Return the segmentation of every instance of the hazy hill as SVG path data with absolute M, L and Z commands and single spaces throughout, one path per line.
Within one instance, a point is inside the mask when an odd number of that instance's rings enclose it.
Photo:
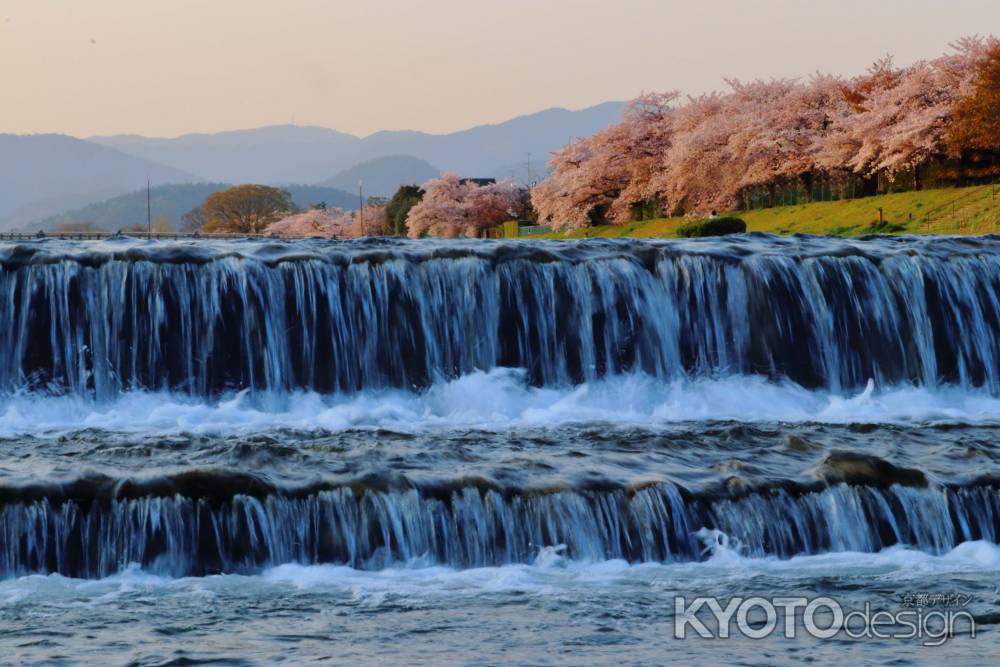
M 440 175 L 441 171 L 425 161 L 411 156 L 397 155 L 371 159 L 342 171 L 332 178 L 319 184 L 350 191 L 358 188 L 359 181 L 363 181 L 365 194 L 389 197 L 403 184 L 421 184 Z
M 122 188 L 110 188 L 105 190 L 54 196 L 41 201 L 35 201 L 16 209 L 5 215 L 0 215 L 0 229 L 9 229 L 14 230 L 23 228 L 36 221 L 97 202 L 112 198 L 123 193 Z
M 574 137 L 588 135 L 619 120 L 623 104 L 613 102 L 578 111 L 552 109 L 494 125 L 486 125 L 451 134 L 439 135 L 408 131 L 377 133 L 362 139 L 333 130 L 314 127 L 278 126 L 213 134 L 193 134 L 171 139 L 153 139 L 132 135 L 100 137 L 87 141 L 61 135 L 0 136 L 0 229 L 21 228 L 70 210 L 73 217 L 90 204 L 104 204 L 107 200 L 143 189 L 147 176 L 154 186 L 205 181 L 213 183 L 327 183 L 355 192 L 359 176 L 367 183 L 366 192 L 387 196 L 402 182 L 422 182 L 443 170 L 474 177 L 515 177 L 524 182 L 543 172 L 550 153 Z M 309 193 L 298 187 L 298 197 L 351 208 L 355 202 L 344 193 Z M 119 219 L 105 207 L 84 213 Z
M 334 207 L 346 210 L 356 210 L 359 205 L 358 194 L 333 187 L 321 185 L 285 185 L 284 188 L 289 191 L 295 204 L 302 208 L 307 208 L 323 202 L 329 207 Z
M 63 135 L 35 135 L 23 136 L 0 134 L 0 228 L 10 228 L 12 214 L 23 220 L 26 210 L 28 215 L 48 215 L 60 209 L 52 207 L 71 206 L 144 187 L 148 176 L 153 185 L 201 180 L 191 174 L 100 145 Z
M 281 183 L 326 182 L 334 175 L 375 158 L 405 155 L 420 159 L 443 171 L 452 171 L 475 177 L 503 177 L 511 175 L 512 165 L 525 165 L 523 172 L 541 172 L 551 153 L 575 137 L 588 136 L 620 119 L 624 103 L 611 102 L 581 110 L 551 109 L 492 125 L 485 125 L 450 134 L 437 135 L 412 131 L 387 131 L 360 138 L 331 130 L 313 127 L 279 126 L 206 135 L 188 135 L 171 139 L 153 139 L 131 135 L 95 137 L 91 140 L 143 158 L 192 172 L 212 181 Z
M 143 189 L 33 222 L 24 226 L 25 231 L 50 230 L 67 225 L 88 223 L 96 228 L 113 231 L 134 225 L 144 225 L 147 218 L 147 192 Z M 225 183 L 196 183 L 159 186 L 150 190 L 152 216 L 166 215 L 175 225 L 179 224 L 182 215 L 201 204 L 210 193 L 231 187 Z M 288 186 L 288 190 L 297 205 L 304 208 L 325 201 L 328 206 L 349 209 L 358 207 L 356 195 L 331 188 L 314 186 Z
M 328 177 L 338 170 L 318 171 L 312 165 L 329 161 L 330 153 L 338 153 L 359 140 L 354 136 L 323 128 L 286 125 L 208 134 L 190 134 L 175 138 L 148 138 L 135 135 L 118 135 L 106 137 L 93 137 L 88 140 L 146 159 L 160 161 L 180 169 L 196 173 L 209 180 L 239 183 L 312 183 Z
M 575 138 L 588 136 L 620 120 L 624 103 L 610 102 L 582 110 L 552 109 L 520 117 L 495 125 L 486 125 L 447 135 L 434 135 L 416 132 L 380 132 L 365 138 L 366 149 L 376 154 L 404 154 L 417 156 L 445 170 L 472 177 L 509 177 L 512 165 L 531 165 L 531 171 L 541 172 L 551 153 Z

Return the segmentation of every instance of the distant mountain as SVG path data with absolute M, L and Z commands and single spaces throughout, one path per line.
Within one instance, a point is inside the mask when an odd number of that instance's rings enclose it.
M 318 204 L 324 203 L 331 208 L 335 207 L 345 210 L 356 210 L 359 205 L 358 194 L 333 187 L 321 185 L 285 185 L 284 187 L 290 194 L 294 203 L 301 208 L 309 208 Z
M 369 194 L 390 195 L 402 181 L 425 181 L 440 169 L 471 177 L 514 177 L 526 184 L 543 174 L 549 155 L 574 137 L 586 136 L 620 119 L 623 103 L 612 102 L 578 111 L 552 109 L 494 125 L 486 125 L 451 134 L 437 135 L 411 131 L 381 132 L 362 138 L 324 128 L 285 125 L 213 134 L 194 134 L 172 139 L 151 139 L 135 135 L 99 136 L 87 141 L 62 135 L 0 136 L 0 230 L 25 226 L 70 210 L 75 217 L 83 208 L 143 189 L 148 176 L 153 186 L 199 182 L 287 184 L 324 182 L 353 192 L 360 173 Z M 353 207 L 346 194 L 307 192 L 297 186 L 300 198 L 326 201 L 330 206 Z M 104 218 L 118 219 L 106 209 L 101 209 Z
M 276 183 L 329 182 L 330 177 L 376 158 L 410 156 L 424 161 L 444 171 L 452 171 L 469 177 L 506 177 L 515 171 L 525 175 L 542 172 L 551 153 L 576 137 L 588 136 L 620 119 L 624 103 L 610 102 L 582 110 L 550 109 L 497 124 L 480 126 L 450 134 L 439 135 L 410 131 L 387 131 L 360 138 L 331 130 L 313 127 L 279 126 L 207 135 L 187 135 L 173 139 L 152 139 L 130 135 L 94 137 L 93 141 L 133 155 L 197 174 L 211 181 Z
M 143 189 L 124 195 L 115 197 L 74 210 L 34 221 L 21 227 L 25 231 L 50 230 L 69 225 L 87 224 L 97 229 L 115 231 L 129 226 L 145 224 L 147 217 L 147 192 Z M 179 225 L 182 215 L 202 204 L 211 193 L 231 187 L 225 183 L 197 183 L 160 186 L 150 189 L 151 211 L 154 218 L 165 214 L 175 226 Z M 314 186 L 288 186 L 288 190 L 297 206 L 304 208 L 324 202 L 329 206 L 350 209 L 357 208 L 357 196 L 333 188 Z
M 337 153 L 359 141 L 358 137 L 324 128 L 285 125 L 210 134 L 191 134 L 169 139 L 124 135 L 93 137 L 88 140 L 146 159 L 158 161 L 200 175 L 207 180 L 237 183 L 310 183 L 318 181 L 339 170 L 319 170 L 312 165 L 327 163 L 331 153 Z
M 500 179 L 511 179 L 525 186 L 529 186 L 540 181 L 549 173 L 545 163 L 539 160 L 532 159 L 530 163 L 524 162 L 506 165 L 497 168 L 491 176 Z
M 33 222 L 23 228 L 27 231 L 48 230 L 72 224 L 90 224 L 95 228 L 113 231 L 130 226 L 145 224 L 147 217 L 147 191 L 142 189 Z M 151 211 L 154 217 L 163 214 L 167 215 L 173 223 L 177 224 L 183 214 L 202 203 L 208 195 L 229 185 L 219 183 L 186 184 L 158 186 L 150 190 Z
M 23 221 L 26 215 L 48 215 L 58 210 L 144 187 L 148 177 L 153 185 L 201 180 L 192 174 L 104 146 L 63 135 L 37 135 L 23 136 L 0 134 L 0 228 L 10 228 L 14 221 Z
M 105 190 L 54 196 L 45 200 L 33 202 L 4 215 L 0 215 L 0 229 L 6 229 L 15 230 L 24 228 L 34 222 L 68 211 L 84 207 L 94 202 L 99 202 L 122 194 L 123 190 L 118 187 Z
M 416 132 L 379 132 L 364 139 L 366 149 L 375 154 L 404 154 L 417 156 L 445 170 L 471 177 L 510 177 L 511 165 L 524 165 L 523 172 L 542 172 L 552 153 L 575 138 L 588 136 L 620 120 L 624 103 L 611 102 L 578 111 L 552 109 L 520 117 L 495 125 L 486 125 L 447 135 L 433 135 Z
M 440 175 L 441 171 L 425 161 L 412 156 L 402 155 L 395 155 L 371 159 L 342 171 L 332 178 L 319 184 L 350 191 L 358 188 L 359 181 L 363 182 L 365 193 L 369 195 L 391 197 L 402 184 L 421 184 Z

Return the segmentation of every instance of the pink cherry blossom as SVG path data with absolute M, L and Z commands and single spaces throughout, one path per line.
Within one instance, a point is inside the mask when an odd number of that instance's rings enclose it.
M 410 237 L 420 237 L 425 235 L 451 237 L 463 235 L 473 237 L 481 236 L 484 229 L 495 226 L 508 220 L 517 219 L 525 214 L 520 188 L 512 179 L 485 185 L 481 185 L 453 174 L 446 174 L 424 184 L 422 188 L 425 193 L 422 201 L 411 209 L 407 218 L 407 226 Z
M 353 237 L 351 216 L 338 208 L 324 210 L 315 209 L 287 217 L 273 223 L 268 226 L 264 233 L 282 236 L 319 236 L 343 238 Z
M 810 184 L 819 176 L 895 177 L 898 173 L 948 155 L 948 140 L 955 102 L 973 94 L 978 66 L 999 43 L 995 38 L 966 38 L 953 45 L 952 54 L 898 69 L 888 57 L 878 61 L 867 73 L 849 80 L 818 73 L 807 80 L 728 81 L 729 92 L 703 95 L 678 103 L 676 93 L 642 95 L 628 107 L 621 122 L 585 138 L 575 140 L 552 156 L 549 176 L 532 190 L 531 199 L 540 221 L 551 223 L 555 229 L 570 229 L 604 221 L 621 224 L 629 220 L 633 205 L 655 199 L 664 214 L 697 214 L 737 208 L 748 189 Z

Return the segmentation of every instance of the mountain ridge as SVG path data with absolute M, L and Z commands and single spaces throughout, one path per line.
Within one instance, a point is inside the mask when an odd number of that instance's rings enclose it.
M 147 191 L 142 189 L 96 202 L 41 219 L 37 219 L 22 227 L 22 231 L 31 232 L 42 230 L 50 231 L 62 227 L 87 224 L 93 228 L 111 232 L 131 226 L 145 224 L 147 213 Z M 195 183 L 160 185 L 149 190 L 150 207 L 153 218 L 164 215 L 178 228 L 183 215 L 203 202 L 211 193 L 229 188 L 232 184 L 219 182 L 201 182 Z M 288 188 L 293 202 L 302 209 L 325 201 L 327 206 L 352 209 L 357 207 L 356 195 L 336 188 L 308 185 L 293 185 Z
M 543 173 L 550 154 L 577 136 L 587 136 L 619 120 L 625 103 L 608 102 L 579 110 L 557 107 L 451 133 L 434 134 L 412 130 L 384 130 L 362 137 L 319 126 L 277 125 L 215 133 L 191 133 L 172 138 L 151 138 L 133 134 L 97 136 L 86 139 L 57 134 L 16 135 L 0 133 L 0 230 L 21 227 L 144 188 L 148 177 L 152 185 L 196 183 L 258 183 L 282 186 L 336 182 L 344 189 L 354 190 L 352 170 L 365 171 L 370 161 L 383 159 L 384 172 L 368 172 L 363 178 L 373 187 L 368 194 L 388 195 L 401 184 L 439 172 L 451 171 L 470 177 L 516 178 L 526 185 Z M 391 157 L 431 167 L 393 173 Z
M 340 172 L 333 177 L 319 182 L 317 185 L 331 187 L 343 190 L 353 189 L 363 182 L 365 193 L 376 196 L 390 197 L 403 184 L 420 185 L 441 174 L 441 170 L 422 159 L 407 155 L 393 155 L 369 159 Z
M 174 182 L 195 182 L 203 180 L 194 174 L 126 153 L 117 149 L 61 134 L 49 133 L 28 135 L 0 134 L 0 228 L 10 227 L 9 216 L 20 211 L 34 211 L 35 215 L 47 213 L 56 202 L 83 202 L 95 192 L 105 196 L 145 187 L 147 180 L 156 185 Z
M 172 138 L 148 138 L 135 135 L 113 135 L 90 137 L 92 141 L 144 158 L 196 173 L 204 180 L 233 182 L 298 183 L 319 183 L 333 178 L 339 173 L 369 160 L 396 155 L 412 156 L 429 163 L 443 171 L 453 171 L 472 176 L 506 176 L 496 170 L 531 160 L 536 171 L 540 171 L 551 152 L 561 147 L 574 137 L 589 135 L 620 119 L 624 102 L 608 102 L 577 110 L 556 107 L 518 116 L 502 122 L 480 125 L 455 132 L 436 134 L 412 130 L 383 130 L 361 137 L 317 126 L 276 125 L 210 134 L 188 134 Z

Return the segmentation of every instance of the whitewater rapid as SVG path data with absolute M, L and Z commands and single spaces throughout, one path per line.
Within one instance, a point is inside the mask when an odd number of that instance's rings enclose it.
M 258 575 L 228 574 L 199 577 L 170 577 L 148 572 L 136 564 L 127 564 L 121 572 L 101 579 L 75 579 L 59 575 L 32 575 L 0 581 L 0 609 L 33 601 L 45 605 L 97 606 L 115 604 L 123 596 L 136 593 L 211 595 L 250 588 L 259 592 L 289 590 L 343 593 L 376 608 L 387 596 L 445 598 L 458 595 L 483 595 L 518 592 L 534 595 L 562 595 L 573 589 L 645 586 L 664 592 L 682 592 L 726 582 L 731 585 L 753 577 L 779 576 L 792 586 L 797 582 L 809 583 L 817 576 L 875 577 L 905 587 L 908 581 L 922 584 L 937 577 L 963 575 L 1000 577 L 1000 547 L 991 542 L 964 542 L 943 555 L 931 555 L 901 545 L 877 553 L 844 552 L 794 557 L 788 560 L 746 557 L 731 549 L 717 549 L 705 562 L 631 564 L 624 560 L 576 561 L 565 558 L 560 548 L 543 548 L 533 563 L 463 569 L 439 565 L 419 559 L 380 570 L 361 570 L 341 565 L 316 565 L 284 564 L 264 569 Z
M 986 390 L 901 386 L 876 389 L 873 381 L 859 393 L 810 390 L 789 381 L 776 382 L 761 376 L 736 376 L 663 382 L 644 375 L 617 376 L 572 387 L 535 387 L 525 383 L 525 373 L 516 369 L 498 369 L 475 373 L 419 391 L 392 390 L 366 391 L 350 395 L 322 395 L 312 392 L 273 395 L 242 392 L 208 401 L 168 392 L 131 392 L 115 399 L 99 402 L 86 397 L 21 394 L 0 400 L 0 437 L 22 434 L 59 435 L 87 428 L 137 434 L 195 433 L 202 434 L 248 433 L 278 429 L 333 432 L 354 429 L 389 429 L 405 431 L 470 428 L 487 430 L 584 424 L 653 427 L 684 422 L 721 421 L 794 423 L 871 424 L 1000 423 L 1000 398 Z
M 0 245 L 0 656 L 24 663 L 64 660 L 153 664 L 306 662 L 448 664 L 474 652 L 486 663 L 640 664 L 705 662 L 704 644 L 671 642 L 675 596 L 828 595 L 851 605 L 897 608 L 903 594 L 962 592 L 981 634 L 953 640 L 937 654 L 922 654 L 920 644 L 866 643 L 864 655 L 891 664 L 926 661 L 976 665 L 997 644 L 1000 506 L 1000 248 L 994 238 L 841 238 L 745 236 L 691 241 L 586 241 L 581 243 L 366 240 L 355 242 L 34 242 Z M 793 642 L 711 643 L 713 661 L 741 665 L 749 654 L 771 664 L 842 661 L 846 645 L 803 637 Z

